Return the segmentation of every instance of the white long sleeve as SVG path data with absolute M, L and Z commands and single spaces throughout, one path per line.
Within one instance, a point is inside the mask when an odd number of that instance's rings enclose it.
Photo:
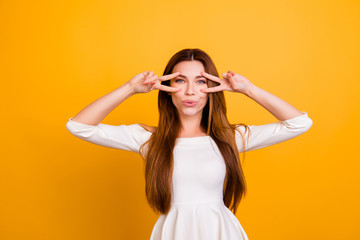
M 294 118 L 268 124 L 260 125 L 249 125 L 250 131 L 245 131 L 245 126 L 239 126 L 238 129 L 244 134 L 246 146 L 245 147 L 246 151 L 250 151 L 262 148 L 289 140 L 304 133 L 310 129 L 313 123 L 313 122 L 308 116 L 307 112 L 303 112 L 303 115 Z M 236 140 L 239 152 L 239 153 L 244 151 L 241 135 L 238 131 L 235 131 Z
M 143 143 L 145 143 L 150 137 L 152 133 L 148 131 L 143 128 L 138 124 L 126 125 L 121 125 L 117 126 L 105 124 L 101 123 L 95 126 L 93 125 L 89 125 L 74 121 L 70 118 L 66 125 L 67 129 L 75 136 L 86 141 L 99 145 L 112 148 L 125 150 L 134 152 L 139 153 L 139 149 Z
M 86 141 L 99 145 L 112 148 L 125 150 L 139 153 L 139 149 L 150 137 L 152 133 L 146 130 L 138 124 L 115 126 L 101 123 L 95 126 L 81 123 L 74 121 L 70 118 L 66 125 L 67 129 L 75 136 Z M 305 111 L 303 115 L 290 119 L 263 125 L 249 125 L 250 131 L 244 131 L 245 129 L 242 125 L 237 128 L 245 135 L 246 151 L 250 151 L 262 148 L 288 140 L 308 131 L 313 123 Z M 239 152 L 243 152 L 243 148 L 242 139 L 240 133 L 236 130 L 236 141 Z

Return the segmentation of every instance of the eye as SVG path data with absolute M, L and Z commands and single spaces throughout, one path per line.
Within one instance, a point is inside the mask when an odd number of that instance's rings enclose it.
M 206 83 L 206 80 L 199 80 L 198 83 L 202 84 Z
M 175 82 L 180 82 L 180 83 L 185 81 L 181 79 L 175 79 Z

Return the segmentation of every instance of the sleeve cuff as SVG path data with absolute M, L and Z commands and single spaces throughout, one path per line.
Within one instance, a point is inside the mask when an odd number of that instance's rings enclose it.
M 72 120 L 72 117 L 70 117 L 68 122 L 69 122 L 73 125 L 79 127 L 93 127 L 97 125 L 84 124 L 84 123 L 77 122 Z
M 282 121 L 283 122 L 292 122 L 303 119 L 308 118 L 308 113 L 303 111 L 301 111 L 303 114 L 299 116 L 289 119 Z
M 307 112 L 302 111 L 303 114 L 299 116 L 289 119 L 282 121 L 281 122 L 281 123 L 290 128 L 296 128 L 301 127 L 309 129 L 312 125 L 313 123 L 312 119 L 310 119 Z

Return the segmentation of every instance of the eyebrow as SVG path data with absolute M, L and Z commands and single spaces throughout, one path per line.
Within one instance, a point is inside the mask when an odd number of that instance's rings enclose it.
M 200 76 L 196 76 L 195 79 L 200 78 L 206 78 L 204 76 L 198 75 Z M 182 77 L 187 79 L 187 77 L 183 75 L 179 74 L 181 75 L 178 75 L 178 77 Z

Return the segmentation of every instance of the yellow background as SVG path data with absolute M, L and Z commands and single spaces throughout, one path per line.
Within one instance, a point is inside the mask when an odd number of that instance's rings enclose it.
M 360 2 L 355 0 L 319 1 L 302 0 L 290 1 L 246 1 L 242 0 L 204 1 L 86 1 L 0 1 L 1 99 L 0 226 L 0 240 L 28 239 L 77 240 L 148 239 L 158 216 L 152 212 L 145 199 L 143 165 L 140 156 L 134 153 L 90 144 L 71 135 L 65 127 L 66 122 L 88 104 L 116 88 L 138 73 L 151 70 L 160 76 L 171 55 L 184 48 L 199 48 L 209 53 L 215 62 L 220 73 L 232 70 L 246 77 L 256 85 L 284 99 L 300 110 L 308 113 L 314 124 L 309 131 L 292 140 L 248 153 L 243 165 L 248 185 L 248 193 L 241 203 L 236 215 L 251 240 L 360 239 L 359 220 L 359 104 Z M 127 100 L 104 119 L 103 123 L 118 125 L 136 123 L 157 124 L 157 91 L 136 96 Z M 226 92 L 229 119 L 232 123 L 263 124 L 278 121 L 268 111 L 244 95 Z

